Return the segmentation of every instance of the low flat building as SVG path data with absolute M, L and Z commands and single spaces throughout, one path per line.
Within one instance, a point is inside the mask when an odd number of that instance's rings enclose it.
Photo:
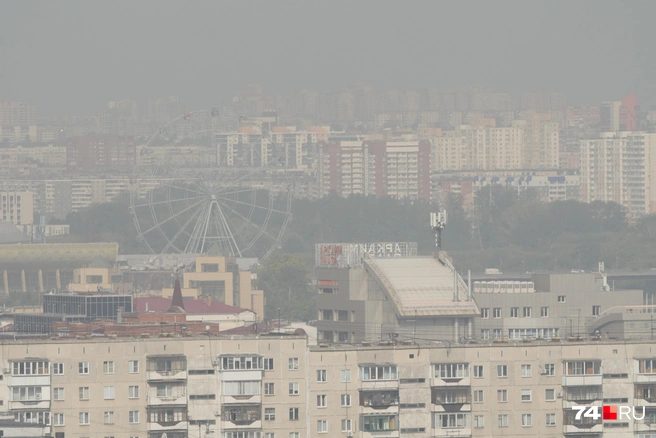
M 414 338 L 437 340 L 458 341 L 472 337 L 473 321 L 479 314 L 478 307 L 470 295 L 468 287 L 443 252 L 438 258 L 416 256 L 416 243 L 402 243 L 332 244 L 316 244 L 316 263 L 318 320 L 317 325 L 319 343 L 341 343 L 396 339 L 410 340 Z

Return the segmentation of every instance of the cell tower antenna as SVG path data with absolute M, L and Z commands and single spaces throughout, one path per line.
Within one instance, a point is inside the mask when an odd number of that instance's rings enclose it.
M 436 257 L 438 257 L 441 249 L 441 245 L 442 231 L 445 229 L 447 221 L 447 214 L 446 210 L 443 210 L 439 212 L 430 212 L 430 225 L 435 235 Z

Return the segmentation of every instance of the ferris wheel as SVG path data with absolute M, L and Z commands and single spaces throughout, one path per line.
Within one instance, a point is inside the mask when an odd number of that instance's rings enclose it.
M 196 254 L 205 253 L 215 247 L 222 256 L 265 258 L 281 245 L 281 240 L 291 216 L 293 185 L 284 164 L 284 145 L 276 145 L 266 133 L 249 137 L 225 129 L 226 123 L 219 115 L 219 110 L 188 112 L 162 126 L 138 151 L 138 161 L 131 178 L 130 210 L 137 232 L 139 242 L 153 253 L 177 253 Z

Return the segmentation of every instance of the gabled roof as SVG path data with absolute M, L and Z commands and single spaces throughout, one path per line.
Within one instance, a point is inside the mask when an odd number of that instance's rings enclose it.
M 212 301 L 211 306 L 203 299 L 184 299 L 184 312 L 191 315 L 198 314 L 238 314 L 244 312 L 251 312 L 250 310 L 227 305 L 227 304 L 216 301 Z M 148 307 L 148 311 L 157 312 L 167 312 L 172 306 L 172 300 L 165 297 L 141 297 L 133 299 L 134 310 L 138 313 L 142 313 L 146 312 L 146 303 Z

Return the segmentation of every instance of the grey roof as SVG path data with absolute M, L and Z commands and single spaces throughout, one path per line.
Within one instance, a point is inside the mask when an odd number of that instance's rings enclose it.
M 0 244 L 19 243 L 23 243 L 30 242 L 30 238 L 21 233 L 16 226 L 11 223 L 4 221 L 0 221 Z
M 394 304 L 400 317 L 425 316 L 443 316 L 474 315 L 479 312 L 474 301 L 467 301 L 468 295 L 468 287 L 456 272 L 458 287 L 458 301 L 454 301 L 454 270 L 432 257 L 403 257 L 401 258 L 368 258 L 366 262 L 369 268 L 369 272 L 377 279 Z

